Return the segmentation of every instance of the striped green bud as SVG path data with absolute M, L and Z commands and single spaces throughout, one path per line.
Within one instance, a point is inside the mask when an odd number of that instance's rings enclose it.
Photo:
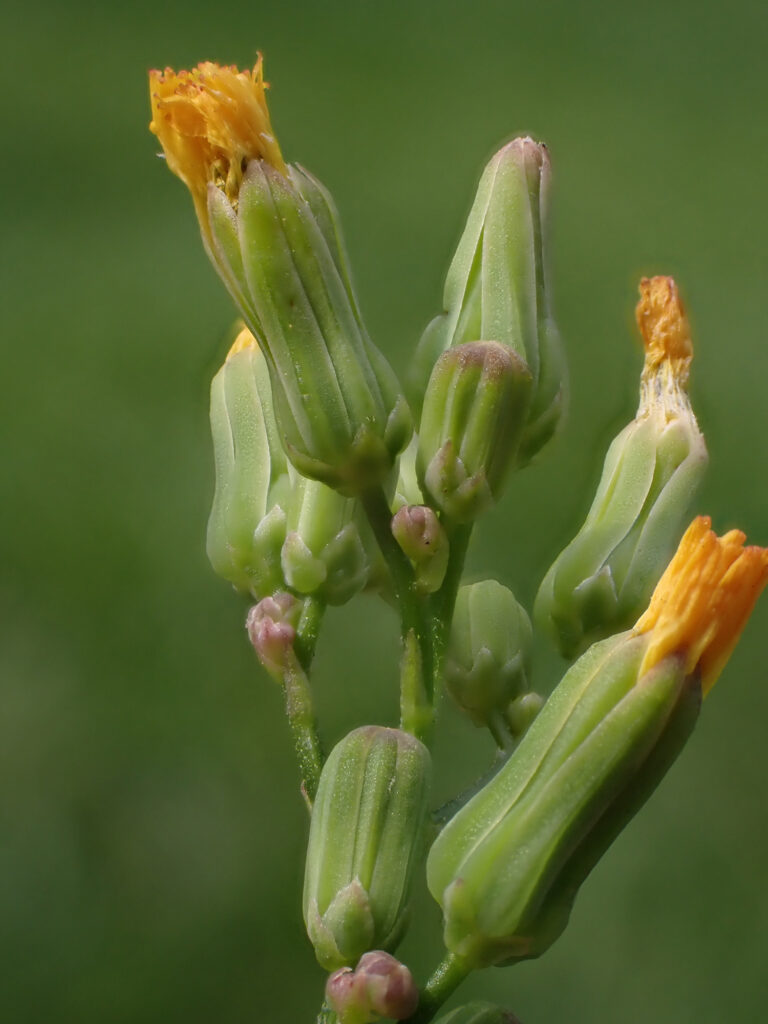
M 445 681 L 447 689 L 458 705 L 476 724 L 489 727 L 498 738 L 508 734 L 515 738 L 523 733 L 541 705 L 541 698 L 530 692 L 529 682 L 532 635 L 530 620 L 509 589 L 492 579 L 461 586 L 458 593 L 445 665 Z
M 566 383 L 564 359 L 552 311 L 548 264 L 548 238 L 550 163 L 547 148 L 528 138 L 517 138 L 497 152 L 485 169 L 461 239 L 446 279 L 443 313 L 429 324 L 416 352 L 411 378 L 414 404 L 425 387 L 435 361 L 447 348 L 473 340 L 494 340 L 512 349 L 529 368 L 532 383 L 517 457 L 520 464 L 527 462 L 552 436 L 562 413 Z
M 444 910 L 446 947 L 475 967 L 539 956 L 563 930 L 576 892 L 573 885 L 564 885 L 594 831 L 607 842 L 590 856 L 592 866 L 614 838 L 615 830 L 600 833 L 600 823 L 620 809 L 624 794 L 642 788 L 645 773 L 650 772 L 655 783 L 660 775 L 653 753 L 671 735 L 674 757 L 694 724 L 700 699 L 699 680 L 685 675 L 682 658 L 671 655 L 647 673 L 638 674 L 650 639 L 629 632 L 594 645 L 566 674 L 505 766 L 445 827 L 430 851 L 427 868 L 429 889 Z
M 704 516 L 691 522 L 642 615 L 631 630 L 594 644 L 565 674 L 513 755 L 499 773 L 460 810 L 439 835 L 427 857 L 428 888 L 444 910 L 446 947 L 470 966 L 511 962 L 541 955 L 565 928 L 578 888 L 619 832 L 649 797 L 679 753 L 697 721 L 702 694 L 706 696 L 725 665 L 768 578 L 768 549 L 744 545 L 745 535 L 735 529 L 718 538 Z
M 288 490 L 287 462 L 280 442 L 272 406 L 270 382 L 265 359 L 249 330 L 242 330 L 238 334 L 224 364 L 212 381 L 210 415 L 213 440 L 216 482 L 207 535 L 207 551 L 214 570 L 238 589 L 260 598 L 285 587 L 280 560 L 286 531 L 286 517 L 280 506 Z
M 411 415 L 394 373 L 367 336 L 348 277 L 343 278 L 336 235 L 329 246 L 327 219 L 316 220 L 317 192 L 311 205 L 301 192 L 309 194 L 308 179 L 299 172 L 284 174 L 265 161 L 255 160 L 248 165 L 239 191 L 236 210 L 223 192 L 211 184 L 208 194 L 208 211 L 216 264 L 240 304 L 244 318 L 266 351 L 278 419 L 289 458 L 303 475 L 322 481 L 350 495 L 383 481 L 412 433 Z
M 286 165 L 270 123 L 261 58 L 251 72 L 205 63 L 190 71 L 154 71 L 149 74 L 153 117 L 150 127 L 162 144 L 169 168 L 183 180 L 193 197 L 206 251 L 266 354 L 282 438 L 291 461 L 303 475 L 325 482 L 348 495 L 382 483 L 412 433 L 411 415 L 393 371 L 368 338 L 353 291 L 335 210 L 327 191 L 304 170 Z
M 458 1008 L 439 1018 L 434 1024 L 519 1024 L 517 1018 L 509 1012 L 486 1002 L 474 1002 Z
M 392 951 L 405 931 L 411 878 L 423 848 L 431 761 L 425 747 L 412 736 L 399 730 L 370 726 L 355 730 L 334 747 L 323 769 L 312 813 L 306 865 L 303 901 L 304 920 L 319 963 L 329 971 L 355 964 L 363 953 L 374 948 Z
M 707 450 L 688 398 L 687 385 L 692 349 L 687 321 L 673 279 L 663 277 L 642 280 L 637 317 L 645 341 L 646 357 L 641 382 L 640 405 L 635 419 L 614 439 L 607 454 L 599 487 L 582 529 L 554 562 L 541 584 L 534 611 L 537 623 L 552 636 L 564 657 L 573 657 L 591 642 L 627 628 L 643 610 L 683 531 L 692 501 L 708 464 Z
M 499 496 L 517 454 L 531 382 L 531 377 L 525 365 L 511 349 L 493 341 L 463 343 L 451 348 L 440 356 L 432 372 L 425 398 L 420 427 L 416 467 L 420 485 L 427 501 L 452 521 L 472 522 Z

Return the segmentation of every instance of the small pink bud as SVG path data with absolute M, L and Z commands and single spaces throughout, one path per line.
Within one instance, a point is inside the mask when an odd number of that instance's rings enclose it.
M 418 1003 L 419 993 L 409 969 L 388 953 L 381 951 L 372 951 L 363 955 L 354 971 L 347 967 L 339 969 L 329 977 L 326 987 L 326 998 L 329 1005 L 338 1015 L 340 1024 L 369 1024 L 382 1018 L 394 1020 L 405 1020 L 415 1012 Z
M 296 629 L 301 612 L 302 602 L 288 593 L 278 593 L 263 599 L 249 610 L 246 622 L 246 628 L 251 642 L 263 666 L 274 676 L 281 678 L 293 654 L 293 646 L 296 636 Z

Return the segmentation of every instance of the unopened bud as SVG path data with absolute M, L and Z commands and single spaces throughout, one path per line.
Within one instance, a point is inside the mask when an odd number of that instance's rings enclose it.
M 399 730 L 370 726 L 353 731 L 336 745 L 324 766 L 313 809 L 307 855 L 303 902 L 305 924 L 320 964 L 328 970 L 355 964 L 363 953 L 373 948 L 393 950 L 406 927 L 410 883 L 424 840 L 431 758 L 424 746 L 412 736 Z
M 251 642 L 263 666 L 276 679 L 281 680 L 285 672 L 293 664 L 296 633 L 302 609 L 302 602 L 289 593 L 278 593 L 263 599 L 250 609 L 246 621 L 246 628 Z
M 431 593 L 439 589 L 443 581 L 448 564 L 449 550 L 448 538 L 434 511 L 430 507 L 406 505 L 400 508 L 392 520 L 392 532 L 399 545 L 414 567 L 417 587 L 421 593 Z
M 692 501 L 705 472 L 708 459 L 705 443 L 688 399 L 687 384 L 693 352 L 688 324 L 674 281 L 666 276 L 641 280 L 637 317 L 645 343 L 645 364 L 641 379 L 640 402 L 636 418 L 614 439 L 607 453 L 598 490 L 581 530 L 555 561 L 542 582 L 535 604 L 535 618 L 552 636 L 564 657 L 574 657 L 591 642 L 628 628 L 644 608 L 681 535 Z
M 354 971 L 348 967 L 341 968 L 330 976 L 326 985 L 326 1002 L 338 1014 L 339 1024 L 369 1024 L 383 1018 L 391 1020 L 404 1020 L 414 1013 L 418 1004 L 419 994 L 411 973 L 406 966 L 386 952 L 375 950 L 363 955 Z
M 424 496 L 449 519 L 459 522 L 470 522 L 479 516 L 500 494 L 516 455 L 528 400 L 531 377 L 524 363 L 511 349 L 492 341 L 463 343 L 448 350 L 438 359 L 429 381 L 420 425 L 417 471 Z
M 514 737 L 522 735 L 540 706 L 541 700 L 537 695 L 529 692 L 530 659 L 532 643 L 532 631 L 529 618 L 510 590 L 494 580 L 489 579 L 460 587 L 457 598 L 445 666 L 446 687 L 458 705 L 476 724 L 490 727 L 495 733 L 499 732 L 499 724 Z
M 286 528 L 285 516 L 278 503 L 287 487 L 287 462 L 279 440 L 273 409 L 269 376 L 265 359 L 252 334 L 246 329 L 240 329 L 223 365 L 212 381 L 210 414 L 214 448 L 216 482 L 207 535 L 207 551 L 214 570 L 241 590 L 259 598 L 285 587 L 279 559 Z
M 354 499 L 346 498 L 323 483 L 309 480 L 292 471 L 290 495 L 287 500 L 287 531 L 281 553 L 281 565 L 287 585 L 301 594 L 315 595 L 332 605 L 344 604 L 366 584 L 369 570 L 369 560 L 360 535 L 357 520 L 359 509 Z
M 529 460 L 553 434 L 563 410 L 565 386 L 565 367 L 552 309 L 548 265 L 548 238 L 550 163 L 547 148 L 528 138 L 517 138 L 500 149 L 485 168 L 461 239 L 446 279 L 443 314 L 429 324 L 417 350 L 412 375 L 413 403 L 423 393 L 432 368 L 440 353 L 453 346 L 476 340 L 494 340 L 512 349 L 527 366 L 532 378 L 517 457 L 520 465 Z

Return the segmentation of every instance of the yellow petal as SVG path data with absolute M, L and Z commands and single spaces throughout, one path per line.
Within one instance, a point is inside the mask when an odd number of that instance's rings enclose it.
M 161 142 L 169 167 L 189 188 L 200 216 L 205 207 L 207 187 L 210 181 L 220 187 L 232 202 L 236 202 L 245 167 L 251 159 L 264 159 L 282 173 L 286 170 L 278 144 L 273 135 L 266 100 L 262 69 L 262 59 L 260 55 L 252 71 L 240 71 L 235 67 L 206 62 L 189 71 L 153 70 L 149 74 L 152 115 L 150 129 Z
M 706 517 L 697 517 L 690 525 L 652 596 L 649 606 L 634 627 L 636 633 L 649 633 L 649 641 L 640 670 L 640 676 L 670 655 L 684 657 L 686 674 L 700 670 L 704 694 L 711 689 L 731 654 L 759 595 L 768 580 L 768 548 L 744 547 L 745 535 L 736 529 L 718 538 L 710 528 L 712 522 Z

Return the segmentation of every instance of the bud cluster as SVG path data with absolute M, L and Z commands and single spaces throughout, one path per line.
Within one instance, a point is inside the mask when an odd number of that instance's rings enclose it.
M 557 431 L 566 405 L 567 373 L 553 311 L 549 242 L 551 167 L 547 148 L 525 136 L 503 145 L 486 166 L 446 278 L 442 311 L 425 329 L 409 370 L 409 397 L 365 328 L 332 197 L 309 172 L 285 161 L 272 129 L 260 59 L 250 73 L 205 62 L 190 72 L 151 71 L 152 132 L 160 139 L 170 169 L 190 188 L 206 252 L 244 320 L 210 389 L 216 483 L 206 545 L 214 570 L 253 602 L 246 630 L 262 666 L 281 684 L 310 817 L 302 906 L 307 935 L 328 978 L 322 1022 L 366 1024 L 385 1018 L 427 1024 L 469 970 L 540 956 L 565 929 L 579 886 L 669 769 L 688 737 L 768 578 L 768 549 L 747 546 L 739 530 L 718 537 L 703 516 L 686 525 L 708 455 L 687 393 L 693 344 L 677 286 L 669 276 L 641 280 L 637 319 L 645 348 L 638 412 L 610 445 L 586 521 L 546 573 L 535 601 L 535 623 L 573 663 L 545 702 L 534 687 L 534 627 L 512 591 L 494 579 L 461 582 L 473 526 Z M 327 606 L 342 605 L 367 588 L 398 607 L 400 624 L 400 727 L 366 723 L 341 737 L 325 758 L 314 709 L 313 656 Z M 490 731 L 497 747 L 490 771 L 465 795 L 430 815 L 433 731 L 443 689 L 469 721 Z M 413 882 L 422 872 L 443 916 L 444 961 L 422 986 L 393 954 L 409 925 Z M 472 1003 L 441 1017 L 438 1024 L 517 1024 L 513 1015 L 487 1003 Z M 347 694 L 361 685 L 350 665 Z

